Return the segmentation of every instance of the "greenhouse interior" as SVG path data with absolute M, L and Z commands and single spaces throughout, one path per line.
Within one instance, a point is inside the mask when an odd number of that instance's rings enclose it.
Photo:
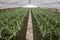
M 0 40 L 60 40 L 60 0 L 0 0 Z

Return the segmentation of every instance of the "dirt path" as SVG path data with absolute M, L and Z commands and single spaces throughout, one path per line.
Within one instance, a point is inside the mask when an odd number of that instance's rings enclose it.
M 33 33 L 32 22 L 31 10 L 29 10 L 29 16 L 27 28 L 26 40 L 33 40 Z

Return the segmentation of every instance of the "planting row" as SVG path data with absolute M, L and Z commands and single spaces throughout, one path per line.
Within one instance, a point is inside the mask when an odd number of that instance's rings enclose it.
M 38 35 L 39 36 L 38 38 L 35 38 L 35 40 L 60 40 L 60 13 L 59 12 L 50 11 L 46 9 L 38 9 L 37 7 L 36 9 L 32 9 L 32 17 L 33 17 L 33 30 L 35 30 L 36 32 L 35 32 L 35 35 Z M 36 28 L 34 29 L 34 28 Z M 39 32 L 37 33 L 37 32 Z M 35 23 L 35 24 L 34 24 Z M 37 30 L 37 31 L 36 30 Z M 40 35 L 40 36 L 39 35 Z M 40 38 L 40 39 L 39 39 Z
M 2 12 L 0 12 L 0 40 L 11 40 L 12 38 L 17 36 L 18 35 L 18 31 L 21 30 L 22 27 L 24 23 L 23 22 L 25 18 L 27 15 L 28 9 L 18 8 L 8 11 Z

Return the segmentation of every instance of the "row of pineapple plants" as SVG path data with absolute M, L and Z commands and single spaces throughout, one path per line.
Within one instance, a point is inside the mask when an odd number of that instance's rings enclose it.
M 38 29 L 39 27 L 38 31 L 40 31 L 40 34 L 38 34 L 42 36 L 40 37 L 41 39 L 42 40 L 60 40 L 60 13 L 58 12 L 50 11 L 46 9 L 41 9 L 35 8 L 37 9 L 32 9 L 32 13 L 37 23 L 36 22 Z M 54 37 L 55 37 L 55 38 L 54 39 Z
M 11 40 L 12 38 L 17 36 L 19 29 L 20 31 L 23 25 L 23 22 L 25 18 L 27 15 L 28 9 L 22 8 L 18 8 L 8 11 L 4 12 L 0 12 L 0 40 Z

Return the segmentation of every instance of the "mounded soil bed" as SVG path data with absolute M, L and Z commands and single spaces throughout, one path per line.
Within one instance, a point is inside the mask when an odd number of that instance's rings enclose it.
M 42 40 L 42 39 L 39 29 L 37 25 L 37 23 L 33 15 L 33 12 L 32 14 L 32 18 L 33 30 L 33 34 L 34 40 Z M 54 35 L 52 35 L 52 40 L 58 40 L 58 37 Z M 44 40 L 50 40 L 49 36 L 48 38 L 44 38 Z
M 26 40 L 26 38 L 27 26 L 28 20 L 29 12 L 27 12 L 27 15 L 24 20 L 23 25 L 21 29 L 18 33 L 16 37 L 12 38 L 12 40 Z

